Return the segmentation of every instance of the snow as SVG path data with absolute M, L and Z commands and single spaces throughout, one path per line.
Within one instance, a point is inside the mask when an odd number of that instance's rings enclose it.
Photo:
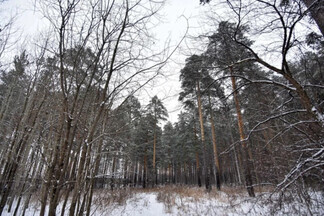
M 168 216 L 177 215 L 182 216 L 207 215 L 205 216 L 220 215 L 238 216 L 243 215 L 311 215 L 308 209 L 312 209 L 312 215 L 324 215 L 324 196 L 323 192 L 314 192 L 310 193 L 311 203 L 306 204 L 305 202 L 293 200 L 294 201 L 287 201 L 279 207 L 278 202 L 278 194 L 273 194 L 269 200 L 271 193 L 258 193 L 257 198 L 251 198 L 242 190 L 238 192 L 224 191 L 213 191 L 209 194 L 204 192 L 202 188 L 189 187 L 182 189 L 175 187 L 161 188 L 147 190 L 130 190 L 121 189 L 113 192 L 106 190 L 96 191 L 92 206 L 90 215 L 94 216 L 109 215 L 134 216 Z M 26 212 L 25 216 L 38 215 L 40 210 L 40 206 L 34 203 L 29 206 Z M 6 208 L 2 215 L 5 216 L 13 215 L 14 212 L 8 213 Z M 59 216 L 63 201 L 60 203 L 56 211 Z M 66 207 L 65 215 L 68 215 L 69 206 Z M 13 211 L 16 203 L 16 200 L 13 205 Z M 22 215 L 20 210 L 17 215 Z
M 157 216 L 161 215 L 173 215 L 168 213 L 167 213 L 165 208 L 163 204 L 158 202 L 156 199 L 156 194 L 152 193 L 145 194 L 143 193 L 138 193 L 140 194 L 135 194 L 131 199 L 127 200 L 126 204 L 125 205 L 117 206 L 111 206 L 107 208 L 101 209 L 98 211 L 96 211 L 98 215 L 114 215 L 135 216 L 139 216 L 146 215 L 148 216 L 153 215 Z
M 318 121 L 324 126 L 324 114 L 320 113 L 316 107 L 312 107 L 312 112 L 314 112 L 316 116 Z

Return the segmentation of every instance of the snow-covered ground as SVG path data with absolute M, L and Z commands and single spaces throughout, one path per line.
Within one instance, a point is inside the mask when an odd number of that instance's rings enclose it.
M 204 215 L 208 216 L 217 215 L 221 216 L 226 215 L 236 216 L 243 215 L 324 215 L 324 196 L 322 192 L 311 193 L 309 201 L 302 201 L 302 198 L 292 201 L 287 200 L 279 207 L 276 196 L 272 196 L 272 202 L 268 193 L 259 193 L 256 198 L 249 198 L 242 190 L 238 193 L 235 191 L 226 190 L 219 192 L 213 191 L 208 195 L 202 189 L 196 188 L 168 187 L 151 190 L 120 190 L 112 193 L 109 191 L 97 191 L 93 203 L 91 210 L 93 216 L 109 215 L 116 216 L 122 215 L 127 216 L 162 216 L 174 215 L 185 216 Z M 33 203 L 26 211 L 26 216 L 39 215 L 39 205 Z M 57 215 L 60 215 L 62 204 L 61 202 L 57 209 Z M 9 213 L 6 211 L 2 213 L 4 216 L 13 215 L 13 212 Z M 68 215 L 68 205 L 65 212 Z M 20 210 L 17 215 L 21 215 Z

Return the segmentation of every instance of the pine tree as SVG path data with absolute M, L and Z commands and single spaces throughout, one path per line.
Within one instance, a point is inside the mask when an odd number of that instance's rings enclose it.
M 238 40 L 243 41 L 247 44 L 252 44 L 248 39 L 244 37 L 243 33 L 245 29 L 241 29 L 236 31 L 235 24 L 223 21 L 219 23 L 218 29 L 216 33 L 209 37 L 209 42 L 207 50 L 205 55 L 209 64 L 214 65 L 220 68 L 224 68 L 229 67 L 232 84 L 233 98 L 235 102 L 236 111 L 238 120 L 238 125 L 240 137 L 241 142 L 245 160 L 245 166 L 244 164 L 245 174 L 245 179 L 246 185 L 249 195 L 253 197 L 255 196 L 253 187 L 251 170 L 252 164 L 252 155 L 246 142 L 245 139 L 246 138 L 243 125 L 244 125 L 242 116 L 240 103 L 238 97 L 234 71 L 232 65 L 242 59 L 249 57 L 250 54 L 246 51 L 245 47 L 241 46 L 234 41 L 232 37 L 235 35 Z M 242 64 L 235 68 L 238 71 L 244 72 L 245 67 L 252 67 L 249 63 L 247 64 Z
M 202 91 L 201 89 L 202 81 L 208 74 L 206 70 L 203 66 L 203 60 L 202 56 L 193 55 L 186 60 L 186 64 L 184 68 L 180 72 L 180 76 L 181 86 L 183 90 L 180 94 L 179 100 L 183 101 L 187 104 L 193 103 L 192 99 L 193 97 L 197 100 L 197 104 L 200 126 L 200 132 L 201 137 L 200 138 L 203 151 L 204 171 L 206 191 L 211 191 L 210 176 L 209 163 L 210 161 L 207 154 L 207 146 L 205 140 L 205 135 L 204 122 L 202 100 Z
M 155 184 L 157 184 L 157 177 L 156 158 L 156 154 L 157 134 L 157 125 L 160 120 L 166 120 L 166 117 L 168 117 L 168 113 L 161 100 L 156 96 L 154 96 L 151 100 L 147 106 L 147 110 L 148 114 L 152 116 L 154 121 L 154 125 L 153 132 L 154 136 L 153 143 L 153 159 L 152 163 L 153 167 L 153 175 L 155 179 Z

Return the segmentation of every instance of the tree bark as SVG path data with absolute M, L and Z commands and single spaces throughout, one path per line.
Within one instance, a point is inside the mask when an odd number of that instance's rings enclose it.
M 310 8 L 310 12 L 312 17 L 315 21 L 317 25 L 323 36 L 324 36 L 324 2 L 321 0 L 303 0 L 304 3 L 309 10 Z
M 147 150 L 145 149 L 144 157 L 144 161 L 143 174 L 143 180 L 142 184 L 143 188 L 146 188 L 147 184 L 147 175 L 146 177 L 147 173 Z
M 205 185 L 207 192 L 211 192 L 210 177 L 209 169 L 207 163 L 207 156 L 205 138 L 203 118 L 202 110 L 201 97 L 200 92 L 200 88 L 199 81 L 197 81 L 196 86 L 197 89 L 196 90 L 198 106 L 199 117 L 201 136 L 201 141 L 203 149 L 203 156 L 204 166 L 205 174 L 204 172 L 205 180 Z
M 152 185 L 155 186 L 153 185 L 157 184 L 157 177 L 156 162 L 156 143 L 157 139 L 156 135 L 157 137 L 156 132 L 156 126 L 157 122 L 156 117 L 156 113 L 155 116 L 154 131 L 153 149 L 153 174 Z
M 248 147 L 245 140 L 244 128 L 240 105 L 238 98 L 236 87 L 235 77 L 233 75 L 233 69 L 234 68 L 230 67 L 232 85 L 233 91 L 233 95 L 237 114 L 239 131 L 241 144 L 242 146 L 244 157 L 245 177 L 245 181 L 247 190 L 250 197 L 255 197 L 254 189 L 253 187 L 251 170 L 252 164 L 252 158 L 250 158 Z
M 213 149 L 215 165 L 216 169 L 216 185 L 217 189 L 220 190 L 221 188 L 221 184 L 220 180 L 221 172 L 219 160 L 217 148 L 216 136 L 215 129 L 215 125 L 213 115 L 212 107 L 211 103 L 210 94 L 208 94 L 209 103 L 210 115 L 211 130 L 212 134 Z

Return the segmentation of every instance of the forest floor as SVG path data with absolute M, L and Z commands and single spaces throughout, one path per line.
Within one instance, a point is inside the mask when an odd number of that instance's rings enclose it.
M 223 187 L 221 192 L 214 189 L 209 193 L 206 193 L 203 188 L 178 186 L 166 186 L 151 189 L 119 189 L 114 191 L 106 190 L 97 190 L 94 197 L 91 212 L 91 216 L 111 215 L 115 216 L 119 215 L 130 216 L 158 216 L 162 215 L 197 216 L 203 215 L 208 216 L 237 215 L 324 215 L 324 196 L 323 192 L 310 192 L 308 197 L 292 197 L 286 196 L 283 202 L 279 205 L 277 193 L 271 196 L 269 188 L 258 188 L 256 198 L 249 198 L 243 188 L 231 187 Z M 35 201 L 28 207 L 25 216 L 38 215 L 40 208 L 39 202 Z M 62 205 L 62 201 L 57 208 L 57 215 L 60 215 Z M 4 211 L 2 216 L 14 215 Z M 67 205 L 65 213 L 68 214 L 69 207 Z M 20 215 L 20 209 L 17 215 Z

